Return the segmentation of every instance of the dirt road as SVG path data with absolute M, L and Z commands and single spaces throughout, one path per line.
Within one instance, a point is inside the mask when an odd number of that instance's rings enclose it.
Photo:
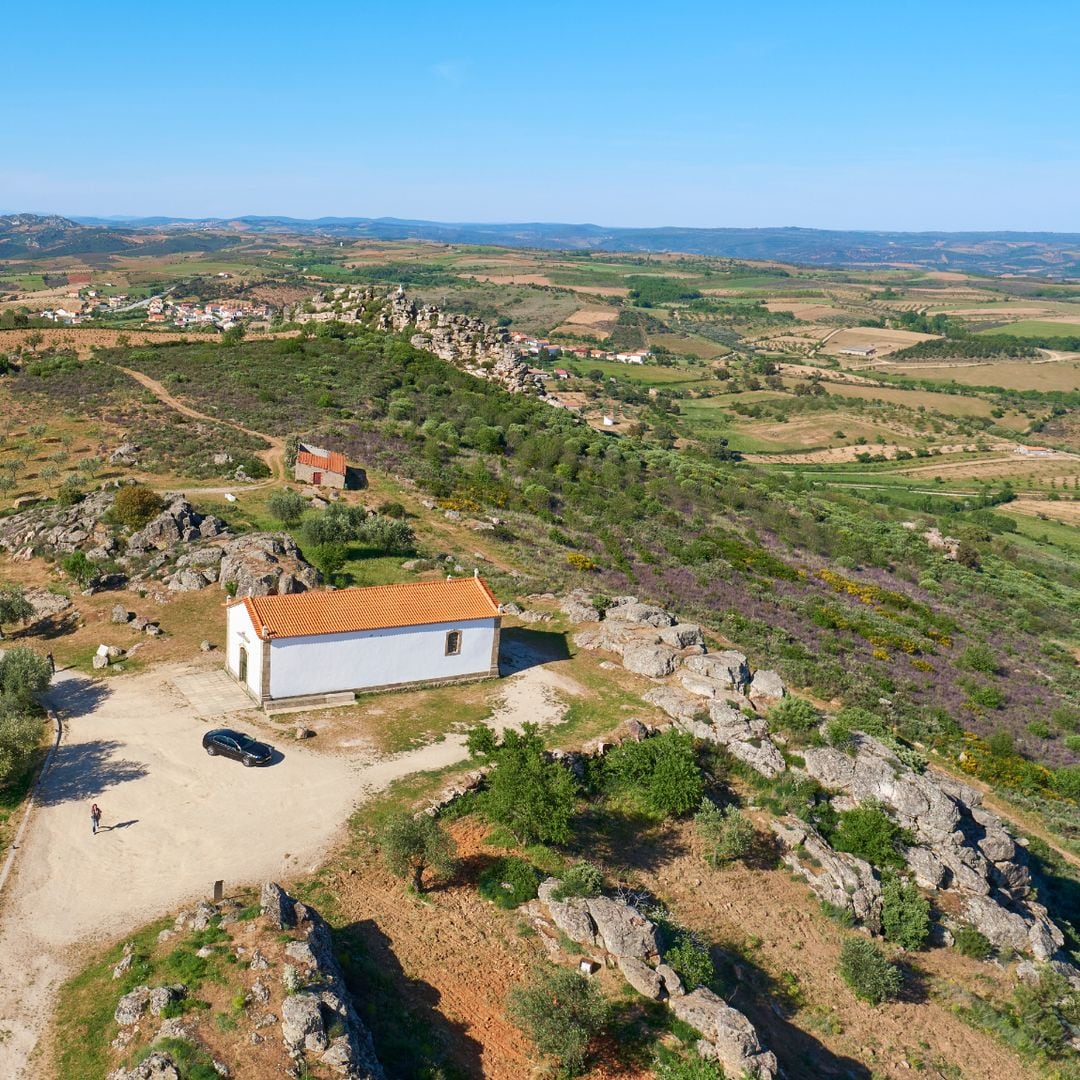
M 124 372 L 154 394 L 163 404 L 188 417 L 227 425 L 249 436 L 260 439 L 268 444 L 268 449 L 258 452 L 258 456 L 265 462 L 272 474 L 271 479 L 255 484 L 245 484 L 245 490 L 280 483 L 285 479 L 285 457 L 284 440 L 246 427 L 236 422 L 200 412 L 182 402 L 168 391 L 163 384 L 139 371 L 121 367 Z M 201 489 L 207 491 L 217 491 L 220 489 Z M 221 492 L 234 489 L 221 488 Z

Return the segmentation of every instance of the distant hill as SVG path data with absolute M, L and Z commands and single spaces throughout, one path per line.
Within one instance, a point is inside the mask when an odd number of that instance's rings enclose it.
M 109 254 L 134 251 L 140 254 L 167 254 L 180 251 L 213 251 L 237 243 L 237 238 L 222 234 L 220 226 L 216 233 L 188 228 L 170 229 L 162 234 L 160 239 L 149 238 L 144 234 L 152 228 L 145 223 L 102 222 L 98 221 L 79 222 L 60 216 L 22 213 L 0 216 L 0 259 L 28 259 L 97 254 Z M 159 226 L 152 231 L 161 231 Z
M 123 251 L 135 243 L 126 236 L 132 231 L 86 226 L 57 215 L 14 214 L 0 217 L 0 258 L 38 258 L 90 253 L 107 253 Z
M 959 233 L 933 232 L 836 231 L 800 228 L 611 228 L 588 224 L 532 223 L 448 223 L 392 218 L 328 217 L 309 220 L 277 216 L 196 219 L 164 217 L 69 218 L 17 213 L 0 217 L 0 258 L 28 258 L 125 251 L 137 246 L 140 253 L 166 254 L 173 251 L 216 250 L 240 242 L 244 235 L 286 235 L 328 239 L 424 240 L 437 243 L 606 252 L 676 253 L 781 262 L 829 268 L 863 268 L 904 266 L 999 275 L 1012 274 L 1055 279 L 1080 278 L 1080 234 L 1000 232 Z

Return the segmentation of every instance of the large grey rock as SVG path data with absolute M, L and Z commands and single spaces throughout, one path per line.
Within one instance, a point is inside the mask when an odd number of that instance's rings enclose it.
M 774 671 L 764 670 L 759 670 L 754 673 L 749 685 L 748 696 L 753 700 L 778 700 L 785 696 L 786 690 L 780 675 Z
M 575 623 L 594 622 L 600 620 L 600 612 L 595 606 L 589 593 L 581 589 L 575 589 L 562 600 L 561 609 L 570 621 Z
M 116 604 L 113 608 L 111 614 L 111 622 L 114 624 L 127 624 L 131 618 L 131 614 L 124 604 Z
M 657 965 L 656 972 L 663 981 L 665 991 L 669 997 L 682 996 L 685 992 L 681 979 L 674 969 L 665 963 L 661 963 Z
M 697 739 L 714 743 L 724 747 L 734 756 L 743 761 L 763 775 L 772 778 L 784 771 L 787 766 L 781 753 L 764 732 L 764 725 L 760 718 L 749 719 L 724 701 L 714 700 L 709 703 L 708 717 L 696 711 L 689 719 L 681 715 L 675 719 L 676 726 Z
M 669 1006 L 677 1018 L 700 1032 L 704 1038 L 698 1046 L 699 1053 L 720 1063 L 728 1075 L 735 1077 L 750 1075 L 762 1080 L 774 1080 L 779 1068 L 775 1055 L 763 1048 L 752 1024 L 741 1012 L 729 1006 L 713 992 L 704 988 L 698 988 L 690 993 L 670 999 Z
M 590 947 L 596 943 L 596 926 L 589 914 L 585 900 L 580 898 L 569 898 L 564 901 L 556 901 L 552 895 L 560 883 L 557 878 L 548 878 L 539 886 L 538 897 L 545 906 L 554 925 L 571 940 Z
M 164 1052 L 154 1051 L 140 1063 L 129 1070 L 119 1069 L 110 1074 L 109 1080 L 180 1080 L 180 1074 L 176 1065 L 171 1057 Z
M 963 905 L 963 916 L 997 948 L 1007 948 L 1034 955 L 1037 960 L 1050 960 L 1064 943 L 1062 932 L 1048 919 L 1045 908 L 1037 904 L 1020 902 L 1011 910 L 990 896 L 973 895 L 965 897 Z
M 664 981 L 656 970 L 646 964 L 642 960 L 629 956 L 619 956 L 616 961 L 624 977 L 631 987 L 646 997 L 657 1001 L 662 995 L 664 990 Z
M 784 847 L 783 861 L 807 881 L 815 895 L 832 905 L 849 910 L 853 916 L 875 933 L 880 933 L 882 897 L 881 887 L 870 864 L 850 854 L 834 851 L 814 828 L 789 815 L 781 821 L 771 821 L 771 827 Z
M 260 906 L 261 914 L 266 917 L 271 925 L 279 929 L 288 929 L 295 927 L 297 923 L 295 901 L 276 882 L 268 881 L 263 883 L 260 895 Z
M 661 628 L 659 632 L 659 637 L 663 643 L 677 649 L 684 649 L 693 646 L 704 646 L 704 636 L 700 626 L 688 623 L 679 623 L 673 626 Z
M 666 645 L 628 645 L 623 652 L 623 665 L 629 671 L 652 678 L 662 678 L 674 671 L 681 658 L 676 650 Z
M 686 658 L 685 665 L 687 669 L 719 682 L 727 689 L 739 689 L 749 683 L 751 678 L 746 655 L 735 651 L 722 651 Z
M 148 986 L 141 985 L 136 987 L 121 997 L 114 1012 L 114 1018 L 116 1023 L 121 1026 L 132 1025 L 138 1021 L 149 1003 L 151 990 Z
M 690 721 L 703 711 L 703 704 L 701 700 L 679 689 L 668 686 L 657 686 L 647 691 L 642 697 L 643 701 L 660 709 L 674 720 Z
M 150 1013 L 155 1016 L 160 1016 L 162 1012 L 168 1005 L 185 997 L 187 990 L 183 984 L 172 984 L 174 985 L 161 986 L 151 989 L 148 997 L 147 1004 Z
M 285 534 L 253 533 L 230 540 L 225 544 L 218 574 L 218 581 L 223 590 L 235 585 L 234 595 L 240 597 L 303 592 L 316 587 L 322 582 L 319 572 L 305 560 L 292 538 Z
M 580 631 L 574 636 L 574 642 L 578 647 L 593 651 L 607 651 L 621 656 L 627 647 L 645 645 L 655 645 L 659 643 L 659 636 L 656 631 L 647 627 L 631 626 L 627 624 L 611 623 L 606 622 Z
M 605 617 L 607 621 L 635 624 L 644 624 L 658 628 L 674 626 L 677 622 L 677 618 L 671 613 L 654 605 L 637 602 L 620 605 L 616 605 L 609 608 Z
M 931 845 L 950 843 L 961 822 L 963 805 L 929 774 L 918 774 L 902 763 L 894 753 L 877 740 L 863 735 L 856 735 L 854 755 L 829 747 L 807 749 L 803 754 L 808 774 L 828 788 L 841 790 L 860 801 L 875 800 L 892 810 L 903 827 L 911 829 Z
M 659 956 L 659 946 L 655 926 L 632 905 L 606 897 L 596 897 L 586 900 L 586 908 L 597 928 L 598 940 L 608 952 L 617 957 L 633 957 L 643 961 Z
M 940 858 L 929 849 L 921 846 L 914 846 L 905 849 L 904 854 L 905 860 L 914 877 L 916 883 L 923 888 L 930 890 L 935 890 L 945 885 L 949 877 L 949 871 Z
M 328 1048 L 329 1041 L 323 1021 L 319 998 L 310 993 L 302 992 L 285 996 L 282 1005 L 282 1032 L 284 1041 L 288 1049 L 295 1052 L 305 1050 L 322 1052 Z

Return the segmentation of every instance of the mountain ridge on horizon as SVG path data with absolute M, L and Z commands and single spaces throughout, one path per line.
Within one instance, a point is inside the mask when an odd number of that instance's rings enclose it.
M 137 245 L 136 234 L 150 230 L 166 231 L 187 248 L 230 246 L 228 236 L 207 234 L 231 234 L 237 244 L 242 236 L 283 234 L 341 240 L 427 241 L 435 243 L 636 254 L 666 253 L 784 263 L 823 268 L 882 268 L 904 266 L 994 275 L 1013 274 L 1059 279 L 1080 278 L 1080 234 L 1007 230 L 966 231 L 834 230 L 798 226 L 728 227 L 703 228 L 686 226 L 608 227 L 588 223 L 522 222 L 501 223 L 439 222 L 420 219 L 331 216 L 309 219 L 275 215 L 194 218 L 166 216 L 66 216 L 22 213 L 0 216 L 0 256 L 31 258 L 65 254 L 122 252 Z

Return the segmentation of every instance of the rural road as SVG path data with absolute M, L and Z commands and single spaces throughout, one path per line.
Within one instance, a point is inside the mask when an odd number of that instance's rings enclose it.
M 363 745 L 352 758 L 288 742 L 281 762 L 265 769 L 245 769 L 237 762 L 205 755 L 200 738 L 209 727 L 227 725 L 259 733 L 245 698 L 216 667 L 167 664 L 147 673 L 96 681 L 74 673 L 59 673 L 49 693 L 49 703 L 64 719 L 64 737 L 38 792 L 38 798 L 0 907 L 0 1078 L 26 1080 L 41 1075 L 31 1055 L 50 1021 L 57 987 L 76 970 L 85 951 L 209 894 L 216 879 L 224 879 L 227 887 L 311 873 L 335 843 L 355 806 L 406 775 L 456 764 L 467 759 L 464 735 L 456 734 L 399 755 L 380 758 Z M 503 701 L 490 720 L 499 730 L 530 720 L 550 725 L 563 717 L 566 697 L 582 691 L 578 684 L 548 668 L 516 642 L 504 654 Z M 102 831 L 92 836 L 88 809 L 95 800 L 103 809 Z
M 164 404 L 185 416 L 231 427 L 247 435 L 261 440 L 268 444 L 268 449 L 257 453 L 273 474 L 270 479 L 259 483 L 243 485 L 245 490 L 272 485 L 285 479 L 285 457 L 284 440 L 243 426 L 237 422 L 203 413 L 182 402 L 168 391 L 162 383 L 141 372 L 120 366 L 123 372 L 149 390 Z M 221 494 L 235 488 L 220 488 Z M 219 488 L 201 490 L 218 492 Z

